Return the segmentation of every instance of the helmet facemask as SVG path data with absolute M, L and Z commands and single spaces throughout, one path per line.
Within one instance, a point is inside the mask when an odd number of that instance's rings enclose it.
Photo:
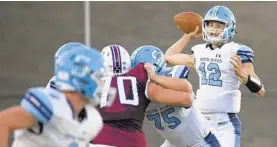
M 233 33 L 234 31 L 232 27 L 234 26 L 234 23 L 231 21 L 226 22 L 222 21 L 214 20 L 204 20 L 202 27 L 203 38 L 206 42 L 214 44 L 222 43 L 226 43 L 233 37 L 234 33 Z M 209 23 L 220 23 L 216 25 L 220 26 L 221 24 L 221 26 L 224 25 L 224 27 L 219 27 L 209 26 Z

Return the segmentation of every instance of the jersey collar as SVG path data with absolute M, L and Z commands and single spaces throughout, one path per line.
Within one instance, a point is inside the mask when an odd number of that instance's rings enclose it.
M 213 48 L 212 44 L 208 43 L 206 44 L 206 48 L 208 48 L 212 50 L 215 50 L 217 48 Z M 224 45 L 226 44 L 224 43 L 217 47 L 218 49 L 222 48 L 223 44 Z

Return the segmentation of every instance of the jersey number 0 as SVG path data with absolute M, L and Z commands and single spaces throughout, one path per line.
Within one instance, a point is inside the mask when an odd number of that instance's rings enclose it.
M 139 103 L 139 99 L 137 87 L 137 83 L 136 78 L 131 76 L 124 77 L 119 76 L 118 78 L 117 76 L 117 91 L 119 95 L 119 99 L 121 104 L 124 104 L 137 106 Z M 113 77 L 109 77 L 104 79 L 105 83 L 104 88 L 105 89 L 103 93 L 102 94 L 101 100 L 100 107 L 104 107 L 107 105 L 108 95 L 109 94 L 107 94 L 110 87 L 111 82 L 112 78 Z M 131 83 L 132 99 L 127 99 L 126 94 L 125 87 L 125 83 L 128 81 L 132 82 Z

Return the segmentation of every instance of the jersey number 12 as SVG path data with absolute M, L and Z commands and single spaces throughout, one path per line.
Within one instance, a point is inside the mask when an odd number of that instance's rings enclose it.
M 200 71 L 202 76 L 201 79 L 201 85 L 208 85 L 222 87 L 222 80 L 220 80 L 221 74 L 219 67 L 217 63 L 212 63 L 208 64 L 207 69 L 207 71 L 211 72 L 208 76 L 208 80 L 206 74 L 206 69 L 205 62 L 202 62 L 199 66 L 199 71 Z

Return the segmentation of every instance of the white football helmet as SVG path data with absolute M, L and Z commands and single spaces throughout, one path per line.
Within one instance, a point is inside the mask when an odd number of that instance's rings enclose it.
M 131 63 L 130 56 L 127 50 L 121 46 L 119 45 L 113 44 L 115 45 L 109 45 L 103 48 L 101 52 L 101 53 L 103 57 L 106 62 L 107 67 L 107 71 L 106 76 L 111 76 L 116 75 L 123 74 L 129 71 L 131 67 Z

